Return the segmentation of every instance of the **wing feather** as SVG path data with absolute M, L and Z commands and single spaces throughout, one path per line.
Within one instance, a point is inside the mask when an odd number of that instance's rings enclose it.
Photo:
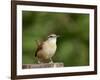
M 37 50 L 35 52 L 35 57 L 37 57 L 37 55 L 38 51 L 42 49 L 43 42 L 41 43 L 39 43 L 37 47 Z

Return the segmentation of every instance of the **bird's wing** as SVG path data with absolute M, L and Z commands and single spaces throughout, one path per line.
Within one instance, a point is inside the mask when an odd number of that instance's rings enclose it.
M 40 43 L 37 45 L 37 50 L 35 52 L 35 58 L 37 56 L 37 52 L 42 49 L 43 45 L 42 47 L 43 43 L 44 42 Z

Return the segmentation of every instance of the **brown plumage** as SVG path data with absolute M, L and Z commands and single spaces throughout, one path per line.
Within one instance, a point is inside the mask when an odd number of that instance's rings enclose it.
M 35 57 L 37 57 L 37 52 L 42 49 L 42 47 L 43 43 L 40 43 L 38 40 L 37 45 L 37 50 L 35 52 Z
M 50 34 L 52 35 L 49 35 L 47 40 L 46 40 L 41 43 L 38 41 L 37 42 L 37 46 L 38 44 L 37 49 L 35 53 L 35 57 L 37 57 L 38 61 L 38 63 L 44 63 L 53 62 L 51 58 L 52 58 L 56 51 L 56 40 L 58 36 L 54 34 Z

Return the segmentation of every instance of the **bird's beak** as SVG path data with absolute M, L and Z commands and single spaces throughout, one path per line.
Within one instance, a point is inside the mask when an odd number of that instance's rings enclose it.
M 57 39 L 58 38 L 61 36 L 57 35 Z

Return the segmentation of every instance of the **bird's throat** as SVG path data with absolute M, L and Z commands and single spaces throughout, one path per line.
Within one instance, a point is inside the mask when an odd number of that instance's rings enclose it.
M 56 44 L 56 38 L 52 39 L 48 39 L 48 42 L 52 44 L 52 43 L 55 44 Z

